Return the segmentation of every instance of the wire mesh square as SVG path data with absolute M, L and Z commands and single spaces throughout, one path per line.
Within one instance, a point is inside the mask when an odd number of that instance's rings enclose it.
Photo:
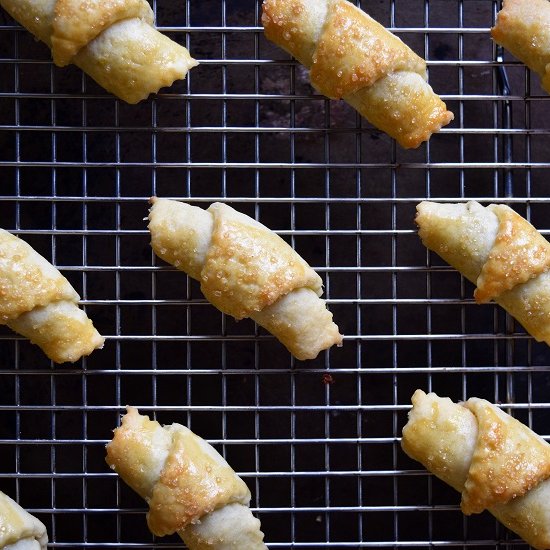
M 24 238 L 62 270 L 82 296 L 84 306 L 107 341 L 104 349 L 75 365 L 51 366 L 36 347 L 0 326 L 0 487 L 47 524 L 52 548 L 180 548 L 177 536 L 154 539 L 145 526 L 145 504 L 104 465 L 104 446 L 127 403 L 165 423 L 182 422 L 216 446 L 248 484 L 270 548 L 526 548 L 489 515 L 467 518 L 460 513 L 457 495 L 400 452 L 399 440 L 413 391 L 419 387 L 458 399 L 473 395 L 513 404 L 514 414 L 547 437 L 549 372 L 547 347 L 532 340 L 494 305 L 475 306 L 472 286 L 420 244 L 413 222 L 415 206 L 422 198 L 508 202 L 548 235 L 547 132 L 548 98 L 523 65 L 497 50 L 487 34 L 499 7 L 496 0 L 365 0 L 356 3 L 427 58 L 431 84 L 455 114 L 454 122 L 416 151 L 403 151 L 343 102 L 329 101 L 311 89 L 305 69 L 264 38 L 260 23 L 261 3 L 256 0 L 152 1 L 158 27 L 187 48 L 202 63 L 182 82 L 133 107 L 114 99 L 75 67 L 55 68 L 46 48 L 2 12 L 0 18 L 0 213 L 1 226 Z M 345 345 L 307 363 L 295 362 L 278 342 L 248 319 L 238 323 L 215 310 L 203 297 L 197 284 L 153 256 L 144 220 L 150 195 L 187 200 L 202 207 L 224 200 L 277 231 L 323 276 L 328 303 L 345 337 Z M 509 92 L 502 85 L 503 69 L 511 83 Z

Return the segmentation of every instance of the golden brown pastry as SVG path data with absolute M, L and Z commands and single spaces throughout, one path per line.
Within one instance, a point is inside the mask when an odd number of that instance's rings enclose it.
M 147 519 L 150 530 L 157 536 L 178 533 L 190 550 L 266 550 L 259 520 L 253 517 L 249 507 L 251 495 L 246 485 L 214 448 L 183 425 L 177 424 L 162 427 L 159 423 L 139 414 L 136 408 L 128 407 L 127 413 L 122 419 L 122 426 L 114 430 L 114 438 L 107 446 L 107 462 L 131 488 L 147 501 L 149 508 Z
M 550 94 L 550 3 L 546 0 L 504 0 L 502 10 L 498 13 L 495 26 L 491 30 L 491 34 L 495 42 L 505 48 L 541 77 L 543 89 Z
M 152 248 L 158 256 L 200 282 L 202 291 L 208 300 L 223 312 L 239 319 L 250 317 L 277 337 L 297 359 L 314 359 L 320 351 L 342 342 L 342 338 L 323 300 L 318 297 L 322 294 L 322 280 L 304 260 L 282 239 L 260 223 L 224 204 L 214 203 L 206 210 L 180 202 L 153 198 L 149 216 Z
M 25 336 L 40 347 L 48 357 L 56 363 L 73 362 L 103 346 L 104 341 L 84 312 L 78 308 L 79 295 L 58 270 L 24 241 L 0 228 L 0 324 L 5 324 L 15 331 Z
M 417 390 L 412 398 L 413 407 L 409 414 L 409 420 L 403 430 L 402 446 L 407 455 L 420 462 L 430 471 L 462 494 L 461 509 L 466 514 L 479 513 L 486 509 L 504 524 L 537 550 L 547 550 L 550 546 L 550 445 L 527 427 L 485 400 L 472 398 L 464 403 L 456 404 L 449 399 Z
M 137 103 L 163 87 L 171 85 L 175 80 L 184 79 L 188 71 L 198 64 L 186 49 L 155 30 L 153 12 L 146 0 L 0 0 L 0 5 L 14 18 L 51 49 L 54 61 L 59 67 L 74 63 L 87 73 L 105 89 L 129 103 Z
M 415 148 L 452 120 L 454 116 L 427 83 L 426 63 L 398 38 L 361 10 L 346 0 L 264 0 L 262 21 L 267 38 L 287 51 L 310 70 L 311 83 L 319 92 L 333 99 L 344 99 L 375 126 L 387 133 L 405 148 Z
M 9 497 L 0 491 L 0 550 L 45 550 L 47 546 L 48 538 L 45 526 L 36 518 L 27 512 Z
M 493 300 L 506 309 L 538 341 L 543 341 L 550 344 L 550 244 L 533 226 L 507 206 L 494 204 L 484 207 L 476 202 L 472 201 L 467 203 L 443 204 L 423 202 L 418 205 L 416 221 L 423 244 L 438 254 L 477 286 L 475 297 L 479 304 Z

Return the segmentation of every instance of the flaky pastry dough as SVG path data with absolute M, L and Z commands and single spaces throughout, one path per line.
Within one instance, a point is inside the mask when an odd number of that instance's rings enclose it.
M 250 317 L 271 332 L 299 359 L 313 359 L 322 350 L 343 341 L 323 300 L 318 297 L 322 294 L 322 280 L 308 264 L 282 239 L 260 223 L 224 204 L 214 203 L 206 210 L 175 201 L 152 199 L 153 204 L 149 216 L 152 247 L 157 255 L 200 282 L 202 291 L 209 301 L 222 311 L 239 319 Z
M 169 86 L 176 80 L 185 78 L 187 72 L 197 64 L 186 49 L 157 31 L 154 27 L 154 16 L 147 0 L 0 0 L 0 4 L 10 15 L 51 48 L 54 61 L 59 67 L 74 63 L 87 73 L 103 87 L 128 103 L 137 103 L 165 86 Z
M 374 125 L 396 139 L 405 148 L 415 148 L 452 120 L 453 116 L 427 83 L 426 63 L 398 38 L 361 10 L 346 0 L 264 0 L 262 21 L 267 38 L 287 51 L 310 70 L 311 83 L 319 92 L 333 99 L 343 99 L 350 104 Z
M 550 94 L 550 3 L 546 0 L 504 0 L 502 9 L 497 15 L 496 25 L 491 29 L 491 34 L 495 42 L 507 49 L 515 56 L 541 77 L 543 89 Z
M 121 427 L 115 429 L 113 440 L 107 445 L 107 464 L 121 476 L 124 481 L 149 503 L 148 526 L 155 535 L 161 536 L 177 532 L 191 550 L 201 550 L 206 547 L 215 550 L 228 550 L 234 548 L 245 550 L 266 550 L 259 521 L 253 517 L 248 506 L 251 496 L 248 488 L 227 463 L 211 446 L 184 426 L 178 424 L 162 427 L 159 423 L 139 414 L 136 408 L 128 407 L 127 414 L 123 417 Z
M 479 303 L 494 300 L 516 318 L 533 337 L 550 345 L 550 244 L 532 225 L 506 205 L 491 205 L 484 207 L 475 201 L 457 204 L 441 204 L 424 201 L 418 205 L 416 221 L 419 227 L 419 234 L 424 245 L 438 254 L 477 286 L 475 297 Z
M 550 546 L 550 445 L 527 427 L 484 399 L 472 398 L 464 403 L 456 404 L 449 399 L 417 390 L 412 398 L 413 407 L 409 414 L 409 421 L 403 429 L 402 448 L 410 457 L 420 462 L 430 471 L 462 494 L 461 508 L 465 514 L 479 513 L 486 509 L 510 529 L 515 532 L 537 550 L 547 550 Z
M 58 363 L 67 362 L 75 362 L 83 356 L 88 355 L 95 349 L 103 347 L 104 341 L 84 312 L 78 308 L 79 295 L 61 273 L 24 241 L 6 231 L 0 229 L 0 324 L 5 324 L 15 331 L 27 337 L 34 343 L 40 346 L 49 358 Z
M 4 550 L 45 550 L 47 546 L 48 538 L 45 526 L 35 517 L 30 514 L 4 493 L 0 491 L 0 549 Z

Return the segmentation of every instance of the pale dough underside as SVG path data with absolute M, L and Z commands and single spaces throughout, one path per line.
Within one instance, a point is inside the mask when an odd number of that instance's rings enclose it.
M 0 492 L 0 548 L 7 550 L 45 550 L 48 540 L 46 528 L 39 520 L 30 514 L 4 493 Z

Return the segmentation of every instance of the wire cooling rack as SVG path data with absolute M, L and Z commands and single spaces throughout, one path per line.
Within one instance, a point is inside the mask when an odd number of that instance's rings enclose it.
M 475 306 L 470 284 L 421 246 L 413 224 L 415 205 L 422 199 L 500 201 L 510 204 L 545 232 L 548 228 L 549 102 L 525 67 L 496 49 L 487 35 L 499 6 L 493 0 L 368 0 L 360 5 L 427 58 L 431 83 L 455 113 L 455 121 L 418 150 L 404 152 L 342 102 L 331 102 L 313 92 L 303 69 L 264 38 L 260 24 L 260 3 L 253 0 L 153 1 L 160 29 L 188 47 L 201 64 L 185 81 L 136 106 L 128 106 L 104 92 L 74 67 L 54 68 L 48 50 L 1 12 L 0 24 L 0 226 L 19 234 L 60 268 L 81 294 L 86 310 L 107 340 L 105 347 L 77 365 L 52 366 L 38 349 L 0 326 L 0 487 L 47 523 L 52 548 L 174 548 L 182 546 L 177 536 L 154 540 L 146 528 L 144 503 L 104 464 L 104 446 L 127 403 L 167 423 L 180 421 L 214 444 L 251 487 L 253 512 L 261 519 L 269 548 L 526 548 L 488 514 L 465 519 L 458 508 L 459 496 L 401 453 L 399 439 L 413 391 L 419 387 L 458 399 L 473 395 L 510 404 L 510 411 L 547 437 L 550 417 L 548 348 L 533 341 L 495 305 Z M 187 199 L 200 206 L 222 199 L 284 235 L 323 277 L 329 306 L 345 336 L 345 345 L 306 363 L 294 362 L 275 340 L 248 320 L 237 323 L 206 304 L 196 284 L 152 256 L 144 219 L 150 195 Z

